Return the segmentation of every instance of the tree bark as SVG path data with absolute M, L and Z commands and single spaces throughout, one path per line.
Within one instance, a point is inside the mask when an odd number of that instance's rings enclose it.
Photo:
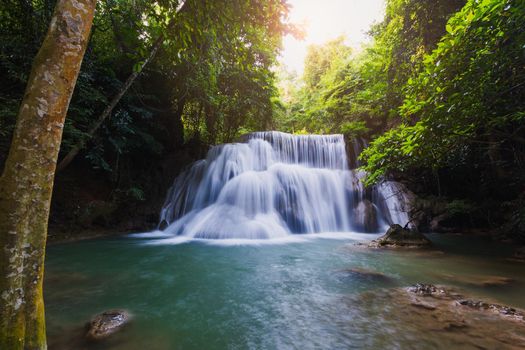
M 142 72 L 147 65 L 154 59 L 164 40 L 165 37 L 162 33 L 156 40 L 150 49 L 150 53 L 137 70 L 136 70 L 129 76 L 120 90 L 113 98 L 109 104 L 99 116 L 95 122 L 90 126 L 85 136 L 80 139 L 60 162 L 57 167 L 57 172 L 61 171 L 68 166 L 85 146 L 86 142 L 91 138 L 103 123 L 111 114 L 113 110 L 122 98 Z M 178 13 L 183 11 L 187 3 L 185 0 L 176 12 Z M 173 26 L 174 22 L 171 22 L 169 28 Z
M 12 142 L 0 182 L 0 349 L 46 349 L 46 339 L 43 296 L 42 292 L 45 250 L 49 212 L 54 176 L 65 118 L 87 44 L 95 10 L 96 0 L 58 0 L 45 38 L 33 64 L 19 112 Z

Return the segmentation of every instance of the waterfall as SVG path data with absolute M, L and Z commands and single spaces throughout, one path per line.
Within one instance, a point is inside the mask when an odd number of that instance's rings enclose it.
M 393 223 L 405 224 L 408 220 L 402 201 L 406 199 L 399 194 L 394 184 L 387 182 L 366 190 L 361 181 L 364 173 L 356 169 L 350 169 L 345 142 L 342 135 L 294 135 L 278 132 L 256 132 L 246 136 L 243 143 L 226 144 L 213 147 L 205 159 L 194 163 L 189 169 L 178 176 L 169 191 L 160 215 L 161 225 L 167 234 L 210 239 L 225 239 L 232 238 L 261 239 L 281 237 L 292 234 L 347 231 L 368 232 L 378 232 L 385 229 L 386 225 Z M 365 144 L 357 139 L 352 146 L 350 160 L 352 167 L 358 166 L 357 156 Z

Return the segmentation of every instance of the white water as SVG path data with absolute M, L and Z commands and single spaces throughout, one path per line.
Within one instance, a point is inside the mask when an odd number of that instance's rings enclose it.
M 199 242 L 210 245 L 223 246 L 251 246 L 274 245 L 279 245 L 295 243 L 302 243 L 320 239 L 329 240 L 341 240 L 359 242 L 367 242 L 380 237 L 384 233 L 367 233 L 345 232 L 329 232 L 305 234 L 292 234 L 272 239 L 253 239 L 241 238 L 219 239 L 207 239 L 193 238 L 189 236 L 180 235 L 176 236 L 158 230 L 151 232 L 130 234 L 126 237 L 132 238 L 147 239 L 141 243 L 148 245 L 175 245 L 184 244 L 192 242 Z
M 166 226 L 163 235 L 202 239 L 281 239 L 292 234 L 307 234 L 325 232 L 381 232 L 388 224 L 397 223 L 403 225 L 408 221 L 404 202 L 405 198 L 394 183 L 387 182 L 370 189 L 365 189 L 360 180 L 364 173 L 349 168 L 343 135 L 292 135 L 276 132 L 260 132 L 247 135 L 245 143 L 226 144 L 214 147 L 210 150 L 206 159 L 194 163 L 189 170 L 178 176 L 169 192 L 161 214 L 161 224 Z M 353 146 L 354 160 L 361 148 L 357 140 Z

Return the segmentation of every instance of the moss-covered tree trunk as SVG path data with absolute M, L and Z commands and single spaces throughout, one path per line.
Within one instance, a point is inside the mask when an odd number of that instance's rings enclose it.
M 19 112 L 13 140 L 0 182 L 0 349 L 47 349 L 46 342 L 43 295 L 42 291 L 45 247 L 49 212 L 54 176 L 65 117 L 86 47 L 93 19 L 96 0 L 58 0 L 47 34 L 34 62 Z

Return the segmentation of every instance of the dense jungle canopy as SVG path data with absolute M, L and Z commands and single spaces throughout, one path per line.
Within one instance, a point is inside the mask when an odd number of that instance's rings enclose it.
M 361 137 L 371 142 L 362 155 L 363 168 L 369 172 L 367 183 L 379 182 L 384 177 L 403 179 L 417 192 L 433 202 L 439 202 L 436 198 L 447 198 L 443 204 L 455 225 L 495 227 L 503 224 L 504 232 L 524 238 L 525 122 L 524 115 L 525 87 L 525 3 L 518 1 L 461 1 L 455 0 L 425 1 L 387 0 L 385 20 L 371 28 L 372 44 L 358 52 L 345 45 L 343 37 L 323 45 L 310 47 L 302 78 L 283 71 L 282 96 L 287 102 L 277 118 L 280 129 L 298 132 L 343 133 L 350 138 Z

